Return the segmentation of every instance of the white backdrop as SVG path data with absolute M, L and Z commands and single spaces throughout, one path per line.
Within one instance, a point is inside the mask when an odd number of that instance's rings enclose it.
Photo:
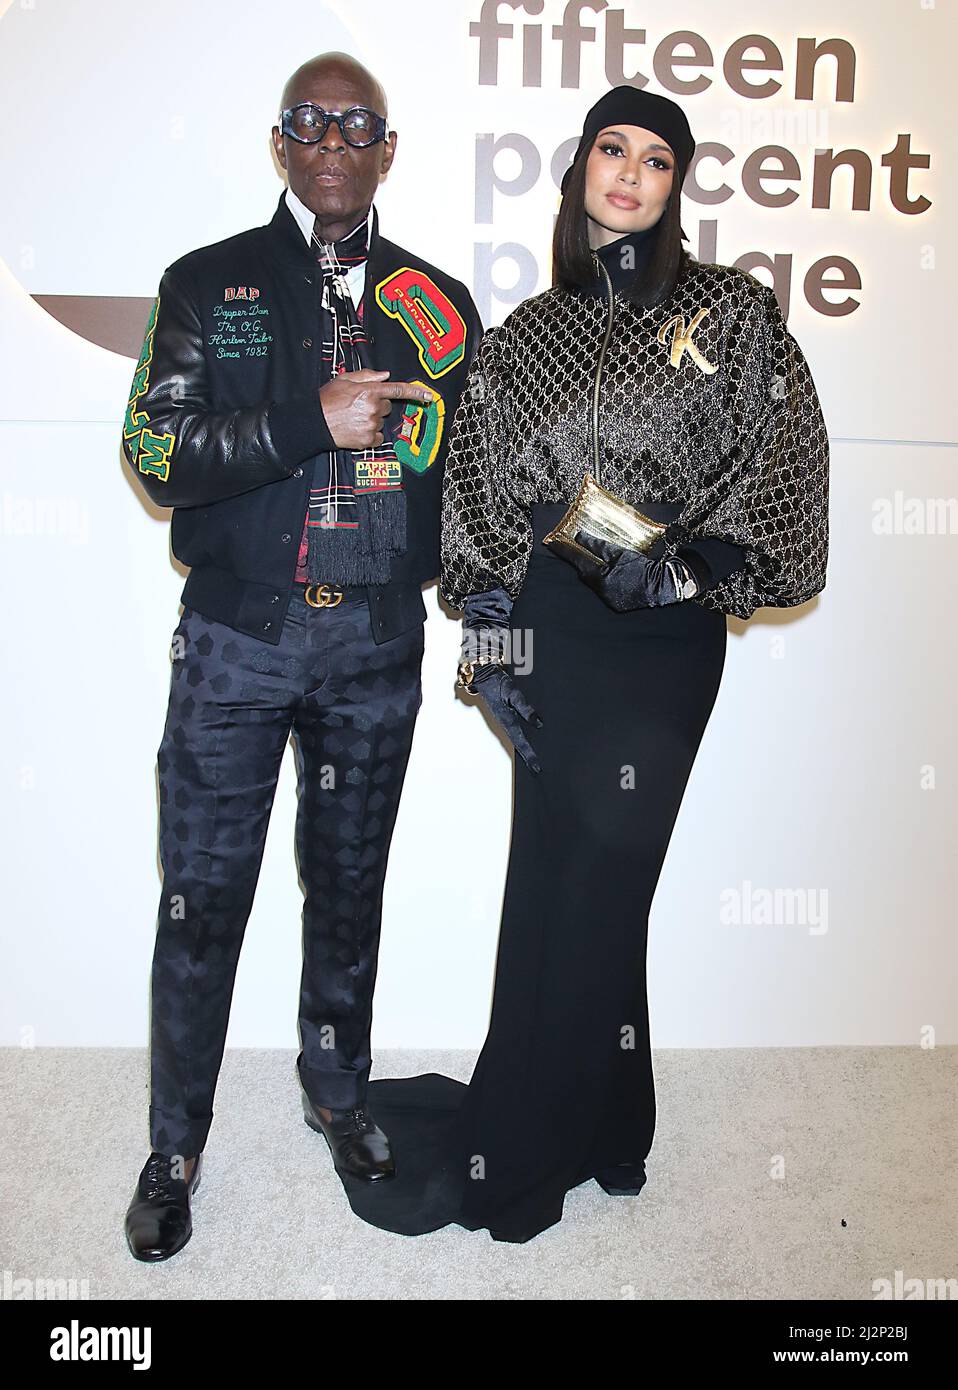
M 742 263 L 778 288 L 818 385 L 832 437 L 831 557 L 826 591 L 806 607 L 731 621 L 726 673 L 683 806 L 651 914 L 650 985 L 654 1043 L 663 1047 L 957 1042 L 955 647 L 956 416 L 951 357 L 956 288 L 952 56 L 958 32 L 951 4 L 888 0 L 791 3 L 538 4 L 372 0 L 132 3 L 128 0 L 0 0 L 0 332 L 0 558 L 6 614 L 3 632 L 2 842 L 5 850 L 0 1044 L 142 1045 L 147 1037 L 148 974 L 158 895 L 155 771 L 182 577 L 169 557 L 167 515 L 146 506 L 122 465 L 118 436 L 134 362 L 57 321 L 43 296 L 152 297 L 164 266 L 189 249 L 270 219 L 281 187 L 268 138 L 285 78 L 303 59 L 333 48 L 354 53 L 385 83 L 399 143 L 392 174 L 377 198 L 383 233 L 471 284 L 487 326 L 549 283 L 548 250 L 558 185 L 588 105 L 623 76 L 674 96 L 687 109 L 701 158 L 686 180 L 682 222 L 699 259 Z M 478 1047 L 485 1031 L 509 835 L 511 767 L 504 745 L 452 689 L 459 634 L 430 589 L 422 707 L 388 874 L 373 1045 Z M 237 982 L 229 1044 L 295 1047 L 301 899 L 293 860 L 294 775 L 287 755 Z M 832 51 L 804 81 L 810 47 L 831 41 Z M 829 151 L 852 162 L 828 181 Z

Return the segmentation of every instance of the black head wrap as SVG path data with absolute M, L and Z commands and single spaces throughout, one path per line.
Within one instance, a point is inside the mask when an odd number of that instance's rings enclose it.
M 620 85 L 610 90 L 595 103 L 586 115 L 581 137 L 572 162 L 591 146 L 597 134 L 603 129 L 618 124 L 631 125 L 650 130 L 661 137 L 673 150 L 676 162 L 676 188 L 680 189 L 695 149 L 695 142 L 685 113 L 674 101 L 661 95 L 626 85 Z M 560 189 L 564 195 L 571 173 L 571 163 L 561 178 Z

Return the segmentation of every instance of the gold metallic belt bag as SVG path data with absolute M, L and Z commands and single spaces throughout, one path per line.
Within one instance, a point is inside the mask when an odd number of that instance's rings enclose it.
M 570 561 L 580 572 L 590 564 L 601 565 L 611 558 L 609 547 L 616 547 L 616 555 L 625 550 L 645 552 L 668 528 L 666 523 L 657 522 L 601 486 L 599 437 L 599 405 L 602 368 L 613 328 L 615 301 L 612 283 L 605 266 L 598 256 L 593 257 L 606 279 L 608 302 L 607 323 L 596 366 L 593 389 L 592 420 L 593 468 L 586 470 L 577 494 L 562 519 L 543 539 L 542 543 Z

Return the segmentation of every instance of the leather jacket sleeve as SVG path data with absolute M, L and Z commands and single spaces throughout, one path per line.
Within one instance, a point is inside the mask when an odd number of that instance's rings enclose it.
M 150 317 L 125 416 L 122 439 L 124 454 L 137 480 L 153 502 L 164 507 L 204 506 L 292 476 L 299 463 L 334 445 L 319 401 L 269 402 L 243 409 L 216 410 L 212 407 L 205 363 L 202 315 L 188 276 L 172 267 L 164 273 Z

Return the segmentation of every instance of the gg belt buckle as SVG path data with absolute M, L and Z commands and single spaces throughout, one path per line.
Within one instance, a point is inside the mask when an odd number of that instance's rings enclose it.
M 323 584 L 321 585 L 307 585 L 304 595 L 307 605 L 316 608 L 336 607 L 343 600 L 343 592 L 338 586 Z

